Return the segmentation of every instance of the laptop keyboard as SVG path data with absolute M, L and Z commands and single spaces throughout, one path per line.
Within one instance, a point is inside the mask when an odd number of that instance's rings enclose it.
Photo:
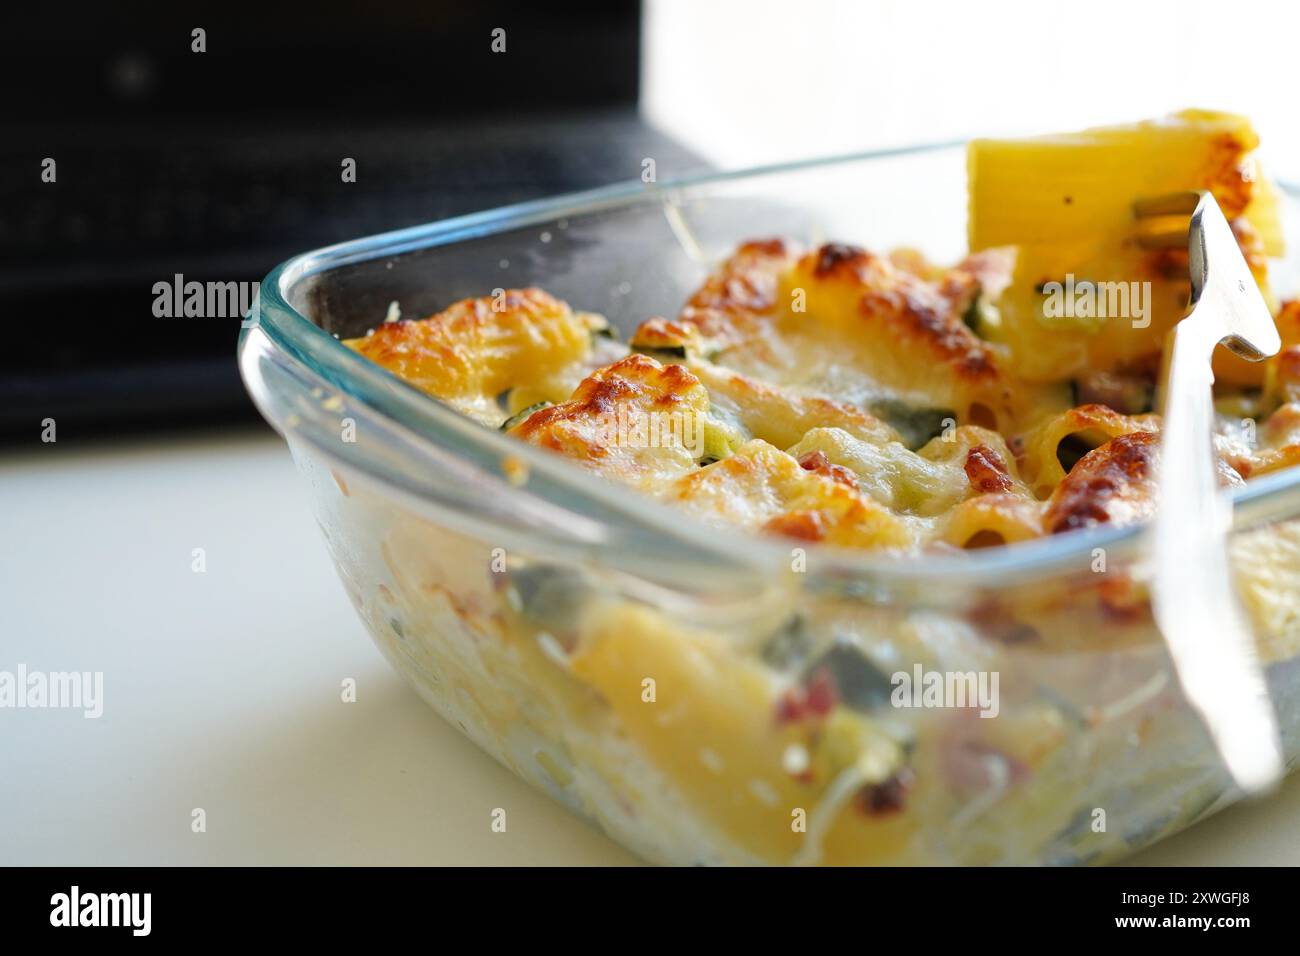
M 165 133 L 106 150 L 85 141 L 47 146 L 57 163 L 57 182 L 40 182 L 40 155 L 0 151 L 0 165 L 29 168 L 0 178 L 0 259 L 11 267 L 89 258 L 99 262 L 221 250 L 299 249 L 506 203 L 640 176 L 642 158 L 654 155 L 661 171 L 677 157 L 663 157 L 665 140 L 623 118 L 528 127 L 486 126 L 417 131 L 371 130 L 350 135 L 254 136 L 211 142 L 166 142 Z M 356 182 L 342 182 L 343 158 L 356 159 Z M 677 162 L 679 173 L 691 161 Z
M 0 433 L 31 435 L 32 423 L 54 415 L 65 426 L 98 434 L 98 421 L 168 420 L 232 410 L 252 416 L 233 361 L 235 330 L 229 322 L 171 322 L 160 336 L 152 315 L 154 283 L 182 272 L 187 279 L 259 281 L 278 261 L 313 247 L 520 201 L 640 177 L 642 159 L 653 156 L 661 179 L 699 169 L 699 159 L 639 122 L 631 110 L 597 118 L 414 128 L 372 128 L 341 133 L 317 130 L 195 132 L 76 127 L 76 133 L 27 131 L 0 140 L 0 305 L 7 314 L 59 321 L 60 334 L 43 339 L 40 347 L 0 353 Z M 41 183 L 41 160 L 48 155 L 57 161 L 57 182 Z M 357 161 L 356 182 L 343 183 L 341 162 L 347 156 Z

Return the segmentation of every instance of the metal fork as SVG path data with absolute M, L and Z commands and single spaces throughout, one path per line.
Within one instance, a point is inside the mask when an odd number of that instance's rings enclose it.
M 1281 341 L 1273 319 L 1217 201 L 1207 192 L 1186 192 L 1140 200 L 1133 207 L 1138 219 L 1191 215 L 1190 226 L 1153 232 L 1138 239 L 1143 246 L 1170 248 L 1187 241 L 1191 282 L 1190 313 L 1173 327 L 1166 342 L 1162 383 L 1162 454 L 1157 480 L 1159 499 L 1153 534 L 1153 612 L 1187 699 L 1201 715 L 1229 773 L 1243 792 L 1260 792 L 1278 783 L 1283 769 L 1278 726 L 1253 641 L 1251 627 L 1233 587 L 1227 545 L 1233 516 L 1230 496 L 1218 488 L 1213 438 L 1214 416 L 1211 357 L 1220 342 L 1245 359 L 1258 361 L 1278 353 Z

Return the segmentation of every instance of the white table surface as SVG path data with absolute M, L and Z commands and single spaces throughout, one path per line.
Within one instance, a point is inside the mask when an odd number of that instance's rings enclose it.
M 140 440 L 79 450 L 55 444 L 4 450 L 0 462 L 0 670 L 103 671 L 104 713 L 93 721 L 75 711 L 0 709 L 0 864 L 633 864 L 636 858 L 486 757 L 417 698 L 388 667 L 365 634 L 334 575 L 285 447 L 271 435 L 248 432 L 217 437 Z M 1154 865 L 1300 863 L 1300 779 L 1292 778 L 1276 796 L 1233 808 L 1130 859 Z M 348 676 L 357 679 L 357 702 L 343 703 L 339 685 Z M 491 831 L 493 809 L 507 810 L 506 833 Z M 190 828 L 195 807 L 206 812 L 206 833 Z M 191 571 L 194 548 L 205 550 L 206 572 Z

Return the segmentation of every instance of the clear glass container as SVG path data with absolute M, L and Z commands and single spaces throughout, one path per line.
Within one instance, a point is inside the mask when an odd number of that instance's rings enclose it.
M 949 145 L 862 155 L 658 184 L 634 184 L 508 208 L 350 242 L 293 258 L 265 279 L 255 320 L 240 338 L 241 372 L 260 410 L 288 441 L 345 589 L 377 645 L 431 705 L 506 766 L 593 821 L 634 851 L 657 863 L 996 864 L 1081 863 L 1112 860 L 1195 821 L 1236 797 L 1205 731 L 1182 697 L 1147 607 L 1142 528 L 1083 531 L 998 549 L 908 559 L 808 546 L 691 524 L 671 508 L 599 479 L 570 462 L 471 422 L 340 345 L 383 321 L 394 301 L 408 318 L 502 287 L 540 286 L 578 308 L 602 313 L 624 334 L 650 315 L 673 315 L 709 269 L 744 239 L 781 235 L 810 244 L 833 238 L 876 249 L 915 246 L 937 261 L 956 261 L 965 247 L 965 152 Z M 1300 747 L 1300 470 L 1265 476 L 1237 492 L 1233 552 L 1242 588 L 1264 598 L 1251 608 L 1292 767 Z M 997 680 L 996 717 L 973 708 L 907 706 L 893 697 L 901 674 Z

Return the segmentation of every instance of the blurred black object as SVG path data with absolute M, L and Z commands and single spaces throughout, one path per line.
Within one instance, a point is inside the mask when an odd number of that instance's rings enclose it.
M 233 361 L 239 317 L 155 317 L 155 282 L 255 282 L 287 256 L 324 244 L 503 204 L 638 177 L 645 157 L 654 157 L 661 178 L 700 167 L 696 157 L 641 122 L 636 111 L 640 65 L 638 2 L 484 4 L 470 0 L 397 3 L 328 2 L 240 11 L 226 4 L 180 6 L 156 0 L 73 9 L 50 3 L 0 15 L 0 82 L 7 93 L 0 129 L 0 308 L 11 321 L 9 347 L 0 352 L 0 433 L 39 435 L 41 419 L 56 418 L 60 435 L 110 432 L 126 426 L 252 416 Z M 355 159 L 355 182 L 343 182 L 342 163 Z

